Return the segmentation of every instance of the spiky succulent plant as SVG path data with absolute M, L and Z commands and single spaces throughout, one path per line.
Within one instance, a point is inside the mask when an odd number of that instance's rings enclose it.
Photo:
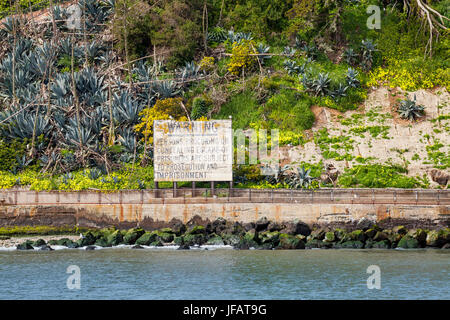
M 407 119 L 411 121 L 414 121 L 421 117 L 424 113 L 424 106 L 416 104 L 416 95 L 414 95 L 414 99 L 412 100 L 409 99 L 401 100 L 397 110 L 401 118 Z
M 348 86 L 352 88 L 356 88 L 359 87 L 360 83 L 357 77 L 358 77 L 359 73 L 355 69 L 351 68 L 348 68 L 348 70 L 346 74 L 346 81 Z
M 314 80 L 313 86 L 313 90 L 316 96 L 320 96 L 319 95 L 323 96 L 329 93 L 330 86 L 331 80 L 328 74 L 323 73 L 319 73 L 318 78 Z

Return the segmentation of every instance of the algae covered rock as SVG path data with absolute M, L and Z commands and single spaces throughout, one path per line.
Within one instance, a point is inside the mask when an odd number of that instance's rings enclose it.
M 443 246 L 446 242 L 447 235 L 446 234 L 444 230 L 438 230 L 440 231 L 434 230 L 432 230 L 428 232 L 426 239 L 426 245 L 432 247 L 439 247 Z
M 318 239 L 311 239 L 307 241 L 305 245 L 305 248 L 310 249 L 321 248 L 325 247 L 323 241 Z
M 205 244 L 210 245 L 224 245 L 224 243 L 223 238 L 216 234 L 211 234 L 208 238 L 207 243 Z
M 183 238 L 184 242 L 184 244 L 186 244 L 190 246 L 197 245 L 201 245 L 205 243 L 206 241 L 206 236 L 203 234 L 185 234 Z
M 377 242 L 385 240 L 388 240 L 389 237 L 388 236 L 385 232 L 381 231 L 377 231 L 375 235 L 372 239 Z M 397 239 L 400 240 L 400 237 Z
M 402 237 L 402 239 L 398 242 L 397 246 L 398 248 L 409 249 L 419 248 L 419 244 L 418 240 L 413 238 L 413 237 L 406 235 Z
M 43 239 L 39 239 L 35 241 L 31 244 L 35 247 L 39 247 L 47 244 L 46 243 Z
M 325 238 L 326 230 L 321 228 L 320 228 L 312 231 L 309 237 L 313 240 L 323 240 Z
M 352 249 L 360 249 L 364 248 L 364 244 L 362 241 L 356 240 L 352 240 L 354 241 L 346 241 L 335 245 L 335 248 Z
M 162 242 L 166 243 L 170 243 L 174 240 L 175 236 L 173 233 L 163 232 L 162 230 L 157 232 L 156 231 L 157 236 L 161 239 Z
M 137 245 L 151 245 L 149 244 L 157 240 L 158 237 L 156 233 L 154 232 L 146 232 L 138 238 L 135 243 Z
M 427 234 L 425 230 L 421 229 L 413 229 L 408 232 L 407 235 L 415 239 L 420 243 L 418 244 L 424 245 L 426 242 Z
M 394 233 L 402 235 L 406 235 L 408 231 L 404 226 L 397 226 L 392 229 L 392 230 Z
M 28 240 L 22 243 L 17 245 L 16 248 L 18 250 L 32 250 L 34 249 L 32 245 L 34 243 L 30 240 Z
M 242 238 L 236 235 L 230 234 L 225 234 L 223 235 L 222 236 L 223 240 L 226 245 L 236 246 L 240 241 L 241 239 Z
M 284 249 L 305 249 L 305 243 L 298 237 L 286 234 L 280 234 L 279 239 L 279 248 Z
M 124 236 L 123 237 L 123 242 L 126 244 L 134 244 L 137 240 L 137 239 L 141 237 L 145 232 L 146 231 L 141 228 L 135 228 L 128 230 Z
M 77 245 L 80 247 L 88 246 L 93 245 L 96 241 L 97 240 L 96 236 L 90 231 L 83 235 L 83 238 L 82 238 L 77 241 Z
M 332 242 L 336 241 L 336 237 L 334 232 L 332 231 L 328 232 L 326 232 L 325 236 L 323 241 L 326 242 Z
M 116 230 L 107 237 L 107 242 L 108 246 L 116 246 L 122 243 L 123 241 L 123 236 L 121 231 L 120 230 Z
M 377 249 L 390 249 L 391 246 L 389 241 L 387 240 L 381 240 L 383 241 L 379 241 L 372 244 L 372 248 Z
M 350 238 L 354 241 L 364 242 L 366 239 L 366 235 L 363 230 L 356 230 L 350 233 Z

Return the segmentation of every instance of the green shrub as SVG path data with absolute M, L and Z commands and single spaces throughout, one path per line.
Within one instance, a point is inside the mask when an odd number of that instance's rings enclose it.
M 17 140 L 13 140 L 9 142 L 5 142 L 2 140 L 0 140 L 0 171 L 8 171 L 13 169 L 17 164 L 17 157 L 21 157 L 25 154 L 26 150 L 26 142 L 21 142 Z
M 191 114 L 191 118 L 192 120 L 196 120 L 202 117 L 207 117 L 209 111 L 209 107 L 210 107 L 208 103 L 204 98 L 200 97 L 196 97 L 193 101 Z

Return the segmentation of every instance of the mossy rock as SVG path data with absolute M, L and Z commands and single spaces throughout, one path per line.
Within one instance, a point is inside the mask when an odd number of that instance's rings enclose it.
M 365 231 L 366 238 L 369 239 L 374 239 L 374 238 L 378 231 L 374 228 L 372 228 Z
M 163 233 L 175 234 L 175 231 L 171 228 L 163 228 L 159 230 L 162 234 Z
M 82 238 L 77 241 L 77 245 L 80 247 L 82 247 L 94 245 L 97 239 L 95 235 L 90 231 L 83 235 L 83 238 Z
M 233 246 L 235 249 L 246 250 L 253 248 L 259 249 L 260 247 L 260 245 L 255 241 L 250 238 L 241 237 L 239 243 Z M 267 243 L 267 245 L 271 248 L 272 248 L 272 244 L 271 243 Z
M 166 243 L 170 243 L 174 240 L 175 236 L 173 233 L 170 233 L 159 231 L 155 233 L 157 234 L 157 235 L 161 240 L 162 242 Z
M 230 234 L 223 234 L 221 235 L 223 240 L 226 245 L 236 246 L 240 241 L 241 239 L 242 238 L 236 235 Z
M 140 245 L 150 245 L 150 243 L 155 242 L 158 238 L 157 234 L 154 232 L 146 232 L 142 235 L 136 240 L 135 244 Z
M 182 236 L 177 236 L 174 238 L 174 242 L 173 240 L 174 244 L 175 244 L 179 246 L 184 245 L 184 237 Z
M 346 237 L 348 233 L 347 232 L 346 230 L 340 228 L 336 228 L 334 233 L 337 241 L 340 241 Z
M 408 232 L 408 230 L 403 226 L 397 226 L 392 229 L 392 230 L 394 233 L 402 235 L 406 235 Z
M 67 238 L 57 239 L 55 245 L 64 246 L 65 246 L 69 248 L 76 248 L 78 247 L 77 243 Z M 52 245 L 51 241 L 49 241 L 49 244 Z
M 108 247 L 108 242 L 106 238 L 102 237 L 99 240 L 98 238 L 94 245 L 102 247 Z
M 205 243 L 206 241 L 206 236 L 203 234 L 186 234 L 184 237 L 184 244 L 186 244 L 190 246 L 197 245 L 201 245 Z
M 206 229 L 205 227 L 196 225 L 197 226 L 194 226 L 187 231 L 186 234 L 193 235 L 198 235 L 196 234 L 205 235 L 206 233 Z
M 381 240 L 383 241 L 379 241 L 372 244 L 372 248 L 377 249 L 390 249 L 391 247 L 389 240 Z
M 12 237 L 4 235 L 0 235 L 0 240 L 8 240 Z
M 150 243 L 150 246 L 160 247 L 164 245 L 163 244 L 162 241 L 158 239 L 159 240 L 153 241 L 155 242 Z
M 216 234 L 211 234 L 208 238 L 208 239 L 206 243 L 208 245 L 224 245 L 224 241 L 223 241 L 222 237 L 221 237 Z
M 41 239 L 37 239 L 39 240 L 34 241 L 32 245 L 34 246 L 32 247 L 39 247 L 45 245 L 46 245 L 46 244 L 45 240 Z
M 348 241 L 336 244 L 335 248 L 352 249 L 360 249 L 364 248 L 364 244 L 362 241 L 356 240 L 352 240 L 354 241 Z
M 298 237 L 286 234 L 280 234 L 279 248 L 284 249 L 305 249 L 305 243 Z
M 419 248 L 419 244 L 418 240 L 411 237 L 411 236 L 406 235 L 402 237 L 402 239 L 398 242 L 397 246 L 398 248 L 411 249 Z
M 135 228 L 128 230 L 123 238 L 123 242 L 126 244 L 130 245 L 135 243 L 145 232 L 146 231 L 141 228 Z
M 313 240 L 323 240 L 325 237 L 326 231 L 324 229 L 320 228 L 312 231 L 309 237 Z
M 322 240 L 316 239 L 311 239 L 307 241 L 305 245 L 305 248 L 309 249 L 320 248 L 324 248 L 325 246 L 325 245 Z
M 261 233 L 258 235 L 258 239 L 259 239 L 258 243 L 262 244 L 266 244 L 268 243 L 272 245 L 272 247 L 276 247 L 278 245 L 279 241 L 280 233 L 276 231 L 272 232 L 270 232 L 266 231 L 266 232 Z
M 428 232 L 426 239 L 426 245 L 428 246 L 435 247 L 439 247 L 443 246 L 446 242 L 447 235 L 445 231 L 443 230 L 438 230 L 440 231 L 434 230 L 432 230 Z
M 408 232 L 407 235 L 415 239 L 420 243 L 418 244 L 424 245 L 426 242 L 427 234 L 425 230 L 421 229 L 413 229 Z
M 122 243 L 123 241 L 123 235 L 121 231 L 119 230 L 117 230 L 115 231 L 107 237 L 107 240 L 108 246 L 116 246 Z
M 377 231 L 375 235 L 372 239 L 376 242 L 382 241 L 384 240 L 388 240 L 389 236 L 385 232 L 381 231 Z
M 243 237 L 248 240 L 250 240 L 258 242 L 259 240 L 259 234 L 255 229 L 251 229 L 245 233 Z
M 334 242 L 336 241 L 336 237 L 334 232 L 332 231 L 328 232 L 326 232 L 325 236 L 323 241 L 326 242 Z
M 16 249 L 19 250 L 32 250 L 34 249 L 32 245 L 33 243 L 33 241 L 29 240 L 26 241 L 16 246 Z
M 366 240 L 366 236 L 363 230 L 356 230 L 350 233 L 350 238 L 354 241 L 364 242 Z

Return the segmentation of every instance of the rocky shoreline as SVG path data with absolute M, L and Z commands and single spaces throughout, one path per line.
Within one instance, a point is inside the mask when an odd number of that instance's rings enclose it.
M 219 246 L 227 245 L 237 249 L 287 249 L 341 249 L 394 249 L 437 248 L 450 249 L 450 228 L 444 228 L 437 230 L 413 229 L 409 230 L 403 226 L 397 226 L 387 229 L 383 229 L 370 220 L 362 219 L 357 225 L 357 229 L 349 230 L 338 228 L 324 227 L 312 229 L 306 224 L 301 222 L 281 224 L 262 218 L 253 223 L 243 224 L 232 222 L 220 218 L 204 226 L 191 222 L 185 224 L 179 223 L 170 228 L 148 231 L 141 228 L 135 228 L 124 230 L 113 228 L 98 229 L 89 231 L 80 236 L 48 236 L 18 237 L 14 238 L 0 237 L 0 247 L 15 247 L 19 250 L 52 250 L 52 246 L 63 246 L 69 248 L 79 248 L 94 249 L 98 247 L 112 247 L 120 245 L 130 245 L 134 248 L 171 246 L 176 246 L 180 249 L 188 249 L 194 246 L 214 245 Z

